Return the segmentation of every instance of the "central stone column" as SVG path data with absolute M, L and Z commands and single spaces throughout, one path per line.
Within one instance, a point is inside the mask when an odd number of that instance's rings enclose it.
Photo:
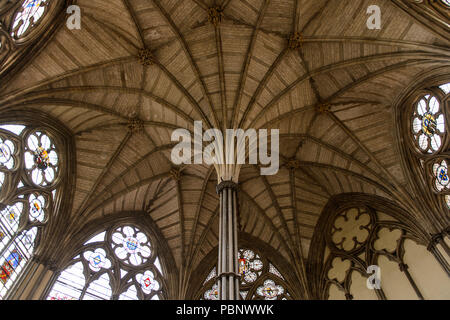
M 224 181 L 217 186 L 216 190 L 220 198 L 219 242 L 218 263 L 218 280 L 219 300 L 239 300 L 240 296 L 239 290 L 240 278 L 238 271 L 238 242 L 237 231 L 238 227 L 237 216 L 237 197 L 238 185 L 232 181 Z

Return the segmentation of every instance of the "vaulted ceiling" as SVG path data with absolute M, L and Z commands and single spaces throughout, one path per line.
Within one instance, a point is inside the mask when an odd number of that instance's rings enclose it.
M 121 211 L 146 211 L 156 223 L 168 244 L 178 267 L 186 266 L 193 270 L 218 243 L 218 198 L 215 191 L 217 180 L 214 168 L 203 165 L 190 165 L 174 171 L 170 159 L 172 131 L 177 128 L 193 129 L 193 120 L 203 120 L 206 126 L 221 128 L 279 128 L 281 132 L 281 169 L 276 176 L 261 176 L 257 166 L 243 166 L 240 176 L 240 228 L 267 243 L 300 268 L 306 259 L 316 223 L 324 206 L 332 196 L 350 191 L 383 196 L 416 215 L 414 192 L 408 183 L 397 146 L 394 104 L 401 93 L 424 74 L 430 74 L 449 64 L 449 42 L 421 24 L 389 0 L 376 1 L 382 12 L 382 30 L 369 30 L 366 25 L 368 8 L 375 1 L 329 0 L 79 0 L 75 2 L 82 8 L 82 30 L 70 30 L 62 25 L 49 43 L 0 92 L 0 104 L 4 106 L 36 109 L 58 119 L 72 131 L 76 145 L 76 179 L 68 234 L 95 219 Z M 208 9 L 218 4 L 224 8 L 223 20 L 215 26 L 208 19 Z M 153 65 L 143 65 L 137 56 L 142 48 L 150 49 L 155 58 Z M 289 49 L 288 38 L 298 31 L 304 38 L 300 49 Z M 129 119 L 141 119 L 144 130 L 139 130 L 139 122 Z

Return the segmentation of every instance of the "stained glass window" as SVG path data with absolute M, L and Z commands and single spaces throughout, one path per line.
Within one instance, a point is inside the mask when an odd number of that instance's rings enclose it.
M 245 250 L 240 248 L 238 255 L 239 261 L 239 272 L 241 275 L 241 282 L 243 285 L 248 284 L 255 282 L 257 278 L 261 275 L 263 267 L 263 263 L 260 259 L 259 255 L 249 249 Z
M 26 169 L 26 155 L 29 149 L 25 142 L 38 132 L 42 138 L 49 135 L 42 129 L 36 131 L 33 127 L 16 124 L 1 124 L 0 129 L 0 299 L 4 299 L 21 274 L 27 263 L 31 258 L 35 248 L 37 235 L 45 224 L 51 214 L 58 184 L 53 180 L 52 186 L 48 183 L 37 184 Z M 50 142 L 53 159 L 57 157 L 57 150 L 54 143 Z
M 276 267 L 266 258 L 262 256 L 254 250 L 246 248 L 241 248 L 238 252 L 238 258 L 239 272 L 241 276 L 240 293 L 242 300 L 256 300 L 260 299 L 271 300 L 280 300 L 291 299 L 286 289 L 286 284 L 285 279 Z M 217 274 L 216 267 L 214 267 L 204 281 L 202 294 L 198 299 L 205 300 L 219 300 L 218 287 L 216 280 Z
M 69 262 L 69 266 L 63 271 L 55 282 L 48 296 L 47 300 L 160 300 L 163 296 L 163 273 L 159 259 L 156 255 L 148 235 L 135 226 L 126 225 L 107 230 L 94 236 L 85 242 L 78 255 Z
M 283 296 L 285 289 L 281 286 L 276 284 L 273 280 L 269 279 L 264 282 L 263 286 L 258 287 L 256 292 L 259 296 L 264 298 L 266 300 L 277 300 L 279 296 Z
M 207 300 L 213 300 L 211 301 L 219 300 L 218 287 L 217 283 L 216 285 L 215 283 L 210 290 L 205 291 L 204 295 L 204 299 Z
M 46 12 L 48 6 L 51 1 L 49 0 L 24 0 L 21 7 L 18 10 L 15 15 L 12 26 L 12 35 L 16 40 L 26 35 L 32 28 L 38 24 Z
M 421 152 L 431 154 L 437 152 L 441 147 L 445 131 L 445 116 L 439 98 L 430 94 L 431 95 L 426 95 L 416 104 L 413 116 L 412 127 L 414 138 L 418 147 Z
M 27 141 L 25 156 L 25 162 L 26 170 L 34 184 L 42 186 L 51 185 L 56 179 L 59 167 L 59 161 L 55 146 L 51 138 L 47 135 L 39 131 L 35 131 L 30 134 Z
M 446 160 L 443 160 L 438 162 L 433 165 L 434 183 L 436 188 L 439 192 L 450 189 L 449 184 L 450 183 L 448 171 L 448 165 Z
M 436 193 L 448 193 L 450 186 L 450 182 L 448 174 L 448 158 L 446 154 L 449 146 L 449 140 L 447 136 L 447 126 L 446 119 L 448 119 L 448 107 L 450 103 L 450 83 L 446 83 L 436 87 L 432 87 L 424 90 L 430 93 L 424 94 L 414 106 L 412 121 L 412 131 L 416 147 L 421 152 L 418 154 L 419 159 L 422 164 L 422 168 L 425 169 L 424 163 L 427 163 L 426 174 L 429 175 L 430 186 Z M 447 203 L 448 198 L 444 198 Z
M 448 208 L 450 209 L 450 195 L 446 195 L 445 198 L 446 203 Z

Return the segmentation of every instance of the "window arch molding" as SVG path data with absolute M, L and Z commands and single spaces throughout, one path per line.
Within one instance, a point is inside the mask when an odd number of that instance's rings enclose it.
M 386 228 L 391 231 L 395 229 L 401 229 L 405 231 L 401 236 L 402 241 L 409 239 L 420 245 L 427 247 L 434 254 L 432 250 L 431 245 L 434 241 L 432 236 L 423 229 L 418 221 L 415 221 L 408 212 L 389 200 L 378 196 L 356 193 L 342 194 L 331 198 L 323 210 L 316 227 L 316 231 L 313 236 L 307 262 L 307 274 L 310 279 L 312 294 L 314 299 L 325 299 L 331 283 L 326 280 L 326 275 L 330 269 L 332 260 L 328 258 L 331 257 L 344 259 L 351 258 L 356 262 L 350 269 L 356 271 L 367 278 L 367 274 L 363 275 L 365 268 L 375 262 L 376 258 L 385 253 L 374 250 L 373 243 L 377 238 L 377 234 L 382 228 Z M 341 249 L 336 248 L 331 237 L 332 232 L 336 219 L 342 213 L 354 208 L 367 208 L 371 216 L 376 212 L 381 212 L 391 217 L 396 220 L 384 220 L 376 219 L 374 226 L 368 233 L 367 237 L 364 241 L 366 247 L 361 247 L 345 252 Z M 360 256 L 364 251 L 371 252 L 368 256 L 369 261 L 363 263 L 353 257 Z M 401 259 L 403 254 L 400 243 L 396 252 L 398 256 L 394 257 L 386 253 L 389 259 Z M 326 252 L 330 253 L 326 257 Z
M 13 295 L 27 274 L 31 265 L 30 261 L 36 261 L 52 252 L 52 246 L 54 239 L 61 235 L 59 230 L 61 225 L 68 217 L 68 212 L 71 205 L 71 199 L 62 195 L 72 193 L 74 178 L 71 174 L 74 170 L 75 156 L 75 148 L 72 134 L 62 123 L 48 115 L 38 111 L 32 110 L 17 109 L 2 112 L 1 126 L 24 126 L 17 131 L 6 127 L 0 129 L 0 138 L 10 140 L 15 144 L 13 155 L 15 159 L 15 165 L 11 170 L 1 173 L 5 178 L 0 189 L 0 206 L 2 210 L 16 203 L 22 203 L 23 210 L 18 222 L 17 234 L 36 228 L 36 236 L 33 243 L 33 252 L 12 285 L 3 297 L 7 299 Z M 24 160 L 25 146 L 27 142 L 27 136 L 39 131 L 48 136 L 55 146 L 58 157 L 58 174 L 53 182 L 42 186 L 33 182 L 31 178 L 26 171 Z M 32 197 L 39 200 L 38 204 L 44 209 L 44 216 L 36 216 L 37 220 L 28 219 L 28 209 L 31 215 L 31 205 Z M 44 203 L 39 197 L 44 198 Z
M 293 271 L 292 265 L 282 255 L 269 245 L 259 239 L 241 231 L 238 236 L 239 242 L 239 248 L 244 248 L 249 249 L 267 259 L 277 268 L 284 278 L 284 280 L 267 273 L 258 278 L 256 282 L 252 284 L 252 290 L 249 291 L 248 295 L 255 293 L 258 287 L 262 285 L 264 281 L 270 279 L 283 286 L 294 300 L 305 299 L 303 293 L 305 289 L 301 287 L 301 282 Z M 192 274 L 195 276 L 189 287 L 186 295 L 187 299 L 198 300 L 202 297 L 203 293 L 208 287 L 214 284 L 214 279 L 205 282 L 212 269 L 217 265 L 218 253 L 218 246 L 216 246 L 204 257 Z
M 22 9 L 23 0 L 10 2 L 6 0 L 2 0 L 0 4 L 0 76 L 5 84 L 5 78 L 10 79 L 26 65 L 35 56 L 40 52 L 48 41 L 55 35 L 58 28 L 65 23 L 66 15 L 66 8 L 76 2 L 76 0 L 49 1 L 44 13 L 34 25 L 30 25 L 19 37 L 14 30 L 15 22 Z
M 450 186 L 446 189 L 437 190 L 433 167 L 444 159 L 450 160 L 450 96 L 438 87 L 450 83 L 449 72 L 450 74 L 450 67 L 443 67 L 438 69 L 433 69 L 419 76 L 407 86 L 394 102 L 394 122 L 397 145 L 399 152 L 402 156 L 402 166 L 412 188 L 416 190 L 416 196 L 422 204 L 429 206 L 426 211 L 437 212 L 441 221 L 441 226 L 437 225 L 440 230 L 446 227 L 446 217 L 450 208 L 447 204 L 446 197 L 450 195 Z M 445 132 L 443 136 L 440 148 L 432 153 L 422 152 L 415 141 L 412 128 L 414 108 L 417 106 L 417 102 L 426 95 L 435 95 L 439 101 L 443 116 Z M 430 219 L 436 219 L 431 216 Z
M 157 280 L 161 282 L 163 290 L 160 295 L 162 299 L 176 299 L 177 286 L 178 280 L 178 273 L 174 258 L 169 247 L 160 231 L 149 215 L 144 212 L 120 212 L 109 216 L 89 221 L 66 236 L 63 246 L 61 245 L 64 249 L 54 253 L 57 258 L 51 261 L 51 267 L 54 273 L 46 288 L 43 292 L 41 299 L 46 299 L 50 293 L 54 284 L 63 271 L 74 264 L 74 257 L 80 256 L 88 249 L 94 249 L 98 247 L 98 242 L 86 244 L 91 238 L 105 231 L 106 233 L 104 244 L 110 247 L 111 243 L 111 236 L 119 227 L 128 226 L 136 228 L 147 236 L 151 245 L 151 256 L 148 261 L 141 265 L 137 266 L 127 264 L 127 268 L 135 272 L 144 271 L 143 266 L 147 266 L 152 265 L 156 258 L 159 260 L 163 276 Z M 121 288 L 112 286 L 113 292 L 120 291 Z M 101 276 L 101 274 L 94 275 L 90 280 L 91 284 L 95 277 Z M 113 253 L 110 257 L 119 260 Z M 110 270 L 106 271 L 112 279 Z M 112 253 L 114 249 L 110 249 Z

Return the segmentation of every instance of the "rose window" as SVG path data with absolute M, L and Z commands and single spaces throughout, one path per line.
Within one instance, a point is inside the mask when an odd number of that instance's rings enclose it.
M 445 123 L 443 111 L 440 103 L 436 97 L 431 95 L 426 95 L 416 104 L 413 117 L 412 128 L 413 134 L 417 147 L 424 153 L 434 153 L 440 149 L 442 144 L 444 133 L 445 135 Z

